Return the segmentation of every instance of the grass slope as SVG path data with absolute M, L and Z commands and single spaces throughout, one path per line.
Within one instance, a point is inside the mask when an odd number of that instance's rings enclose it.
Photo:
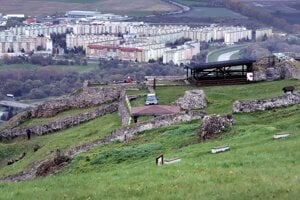
M 235 125 L 218 139 L 204 142 L 199 142 L 196 134 L 199 124 L 198 120 L 188 123 L 147 131 L 127 143 L 115 143 L 95 148 L 91 150 L 78 155 L 66 169 L 58 175 L 20 183 L 0 183 L 1 192 L 0 199 L 40 199 L 41 195 L 45 199 L 297 199 L 300 195 L 300 154 L 299 150 L 300 138 L 300 127 L 299 123 L 300 105 L 274 110 L 247 114 L 234 114 Z M 209 106 L 206 111 L 210 113 L 226 113 L 230 111 L 232 102 L 237 99 L 253 99 L 280 95 L 282 86 L 293 84 L 298 84 L 299 81 L 290 80 L 261 83 L 241 86 L 209 87 L 204 88 L 209 102 Z M 63 137 L 62 133 L 33 138 L 36 139 L 48 137 L 45 142 L 55 138 L 55 143 L 62 143 L 62 139 L 67 143 L 71 143 L 70 139 L 75 140 L 73 143 L 80 141 L 87 132 L 79 129 L 111 129 L 106 127 L 114 120 L 111 115 L 104 121 L 100 118 L 76 128 L 70 129 L 69 137 Z M 182 87 L 160 88 L 156 91 L 162 102 L 172 102 L 176 95 L 183 94 L 186 88 Z M 162 153 L 166 158 L 179 157 L 183 160 L 176 164 L 159 167 L 155 166 L 155 157 Z M 230 152 L 213 155 L 209 153 L 210 147 L 227 144 L 231 146 Z M 280 140 L 272 140 L 272 134 L 285 131 L 293 133 L 292 137 Z M 0 170 L 1 176 L 11 168 L 5 167 Z M 0 152 L 7 148 L 6 144 L 1 144 Z M 21 169 L 21 160 L 19 166 L 11 166 Z M 15 144 L 23 144 L 19 141 L 14 141 Z
M 102 138 L 111 133 L 111 131 L 119 127 L 120 127 L 120 121 L 117 114 L 110 114 L 85 123 L 79 126 L 75 127 L 62 131 L 58 133 L 35 137 L 28 141 L 26 138 L 20 138 L 9 143 L 0 143 L 0 176 L 4 176 L 13 174 L 21 171 L 28 168 L 32 162 L 39 160 L 43 160 L 59 147 L 62 150 L 66 150 L 72 147 Z M 6 166 L 6 161 L 10 158 L 15 158 L 23 152 L 27 152 L 25 158 L 11 166 Z M 33 152 L 33 146 L 37 144 L 42 147 L 37 152 Z

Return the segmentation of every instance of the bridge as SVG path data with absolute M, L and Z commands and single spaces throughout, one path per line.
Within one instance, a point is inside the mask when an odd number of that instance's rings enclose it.
M 31 105 L 18 102 L 14 101 L 12 101 L 2 100 L 4 101 L 0 101 L 0 105 L 8 107 L 12 107 L 17 108 L 26 109 L 36 107 L 32 105 Z
M 234 60 L 214 62 L 204 63 L 193 65 L 188 65 L 184 67 L 187 71 L 187 78 L 193 82 L 199 85 L 205 85 L 228 84 L 234 84 L 247 83 L 247 73 L 253 73 L 253 65 L 257 60 L 239 59 L 238 60 Z

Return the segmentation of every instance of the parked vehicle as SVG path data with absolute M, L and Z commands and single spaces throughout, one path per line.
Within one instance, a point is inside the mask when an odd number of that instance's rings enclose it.
M 158 100 L 156 96 L 156 94 L 152 93 L 148 94 L 147 93 L 147 97 L 146 100 L 145 105 L 157 105 L 158 104 Z

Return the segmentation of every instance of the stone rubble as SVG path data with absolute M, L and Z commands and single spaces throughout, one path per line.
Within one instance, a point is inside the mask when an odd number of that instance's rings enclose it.
M 234 121 L 231 114 L 229 114 L 224 116 L 216 115 L 208 115 L 203 118 L 201 125 L 200 125 L 198 134 L 201 139 L 206 140 L 204 139 L 214 138 L 216 137 L 227 128 L 233 125 Z
M 174 105 L 179 106 L 183 109 L 187 110 L 202 109 L 207 107 L 206 97 L 204 91 L 202 90 L 196 89 L 194 90 L 190 90 L 185 92 L 184 96 L 178 99 L 174 104 Z
M 300 69 L 298 69 L 294 67 L 292 62 L 288 61 L 279 61 L 279 60 L 267 57 L 266 57 L 259 59 L 254 65 L 254 81 L 274 80 L 285 79 L 293 78 L 296 79 L 300 79 Z

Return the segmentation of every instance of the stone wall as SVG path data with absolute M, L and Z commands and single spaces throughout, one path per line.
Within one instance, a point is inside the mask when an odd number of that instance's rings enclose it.
M 244 101 L 235 101 L 233 104 L 233 111 L 237 113 L 244 112 L 250 112 L 268 110 L 273 108 L 277 108 L 283 106 L 287 106 L 291 105 L 300 104 L 300 92 L 293 93 L 295 94 L 288 93 L 278 97 L 268 99 L 264 99 Z
M 37 107 L 30 110 L 24 111 L 15 116 L 7 122 L 10 129 L 14 128 L 18 126 L 29 119 L 33 118 L 48 117 L 52 117 L 63 111 L 75 108 L 79 108 L 94 107 L 104 104 L 111 103 L 118 100 L 120 96 L 121 92 L 121 87 L 113 87 L 107 86 L 105 87 L 88 87 L 82 88 L 70 94 L 57 98 L 47 101 Z
M 179 106 L 183 109 L 189 110 L 198 109 L 202 109 L 207 107 L 206 97 L 204 92 L 205 91 L 196 89 L 194 90 L 190 90 L 185 92 L 184 96 L 178 99 L 174 104 L 174 105 Z
M 125 141 L 130 138 L 139 133 L 144 131 L 162 127 L 167 126 L 173 125 L 177 123 L 185 122 L 190 121 L 195 119 L 199 119 L 204 117 L 205 113 L 201 112 L 195 112 L 184 113 L 180 113 L 158 117 L 152 120 L 144 122 L 141 122 L 134 126 L 115 130 L 111 134 L 108 138 L 109 141 Z
M 38 135 L 42 135 L 66 129 L 80 124 L 96 118 L 103 115 L 115 112 L 118 110 L 118 104 L 116 103 L 112 103 L 112 104 L 100 107 L 95 109 L 95 110 L 85 113 L 83 113 L 56 120 L 56 121 L 51 122 L 41 125 L 30 127 L 32 131 L 32 134 Z M 9 139 L 20 136 L 26 136 L 26 130 L 29 128 L 7 128 L 5 129 L 0 131 L 0 140 L 5 139 Z
M 126 101 L 126 92 L 124 89 L 121 93 L 118 105 L 118 112 L 121 119 L 122 125 L 123 126 L 127 126 L 129 123 L 130 118 L 130 114 L 127 109 L 126 106 L 127 102 Z
M 31 118 L 40 117 L 51 117 L 63 111 L 74 108 L 83 108 L 96 106 L 107 103 L 119 100 L 121 89 L 120 87 L 86 87 L 78 90 L 68 95 L 63 96 L 46 102 L 40 105 L 35 109 L 31 111 Z

